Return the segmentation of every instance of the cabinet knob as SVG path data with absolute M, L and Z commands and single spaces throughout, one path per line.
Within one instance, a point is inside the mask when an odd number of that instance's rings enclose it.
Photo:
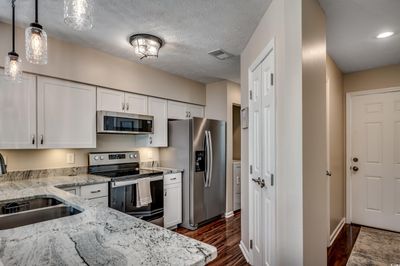
M 125 108 L 125 103 L 122 103 L 122 109 L 124 112 Z
M 35 135 L 32 135 L 32 145 L 35 145 Z
M 129 110 L 129 103 L 126 103 L 126 110 Z
M 43 145 L 44 143 L 44 137 L 45 136 L 41 135 L 40 140 L 40 144 Z

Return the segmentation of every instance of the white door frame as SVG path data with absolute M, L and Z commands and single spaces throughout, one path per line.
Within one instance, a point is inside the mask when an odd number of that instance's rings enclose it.
M 248 69 L 248 87 L 250 92 L 252 86 L 252 74 L 255 69 L 273 52 L 275 52 L 275 38 L 272 39 L 261 52 L 253 62 Z M 249 211 L 249 239 L 254 239 L 253 234 L 253 206 L 251 198 L 251 183 L 252 181 L 250 177 L 250 169 L 248 169 L 248 185 L 249 183 L 248 189 Z M 253 250 L 249 249 L 247 253 L 249 258 L 249 263 L 253 265 Z M 275 214 L 273 218 L 275 221 L 275 225 L 277 224 L 276 221 L 277 205 L 275 199 Z M 275 94 L 275 117 L 277 117 L 276 98 L 276 91 Z M 248 146 L 251 147 L 251 135 L 249 134 L 248 142 Z M 276 132 L 277 128 L 275 124 L 275 143 L 277 139 Z M 249 152 L 249 166 L 253 162 L 250 160 L 250 156 L 251 152 Z M 250 93 L 248 95 L 248 102 L 250 107 Z M 275 186 L 277 187 L 278 180 L 275 177 Z M 275 165 L 277 160 L 276 153 L 276 148 L 275 151 Z M 275 67 L 277 62 L 274 62 Z M 275 83 L 276 85 L 276 78 Z M 275 121 L 276 124 L 276 118 Z
M 395 92 L 400 91 L 400 87 L 390 87 L 388 88 L 376 89 L 361 91 L 350 92 L 346 93 L 346 164 L 345 162 L 346 170 L 346 223 L 352 223 L 352 196 L 351 177 L 350 164 L 352 151 L 351 148 L 351 141 L 352 137 L 351 132 L 351 127 L 352 121 L 351 119 L 352 115 L 352 111 L 351 107 L 352 97 L 359 96 L 384 93 Z

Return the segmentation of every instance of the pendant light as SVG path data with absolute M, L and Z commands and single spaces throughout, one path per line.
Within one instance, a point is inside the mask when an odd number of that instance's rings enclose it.
M 134 47 L 135 51 L 135 52 L 140 58 L 140 59 L 152 57 L 156 57 L 157 59 L 159 52 L 160 49 L 163 45 L 163 41 L 158 37 L 153 35 L 147 34 L 137 34 L 130 36 L 129 41 L 129 43 Z
M 33 64 L 37 64 L 42 65 L 47 64 L 48 59 L 47 52 L 47 35 L 42 26 L 38 22 L 38 0 L 35 0 L 35 22 L 30 24 L 30 25 L 25 31 L 25 43 L 26 57 L 27 61 Z
M 64 22 L 73 29 L 79 31 L 84 31 L 92 29 L 93 25 L 94 0 L 64 0 Z
M 22 81 L 22 65 L 21 60 L 19 56 L 15 51 L 15 0 L 12 0 L 12 51 L 8 53 L 8 54 L 5 59 L 5 66 L 4 70 L 5 76 L 9 79 L 13 81 L 20 82 Z

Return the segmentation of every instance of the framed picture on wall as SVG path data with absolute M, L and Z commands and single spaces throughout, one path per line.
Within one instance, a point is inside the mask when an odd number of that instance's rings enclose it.
M 248 107 L 246 107 L 241 109 L 241 121 L 242 129 L 246 129 L 248 128 L 249 116 Z

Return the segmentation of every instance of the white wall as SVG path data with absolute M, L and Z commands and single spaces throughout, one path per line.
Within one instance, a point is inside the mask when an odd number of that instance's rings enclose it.
M 241 91 L 242 107 L 248 107 L 249 86 L 248 69 L 258 56 L 271 40 L 275 38 L 276 78 L 277 136 L 277 161 L 276 170 L 277 204 L 278 211 L 276 216 L 277 232 L 277 265 L 302 265 L 303 257 L 303 220 L 302 189 L 302 82 L 301 19 L 301 1 L 273 0 L 270 6 L 248 43 L 241 56 Z M 249 235 L 248 212 L 249 208 L 248 195 L 248 171 L 249 167 L 248 160 L 248 130 L 242 130 L 242 174 L 242 240 L 246 249 L 249 249 Z

